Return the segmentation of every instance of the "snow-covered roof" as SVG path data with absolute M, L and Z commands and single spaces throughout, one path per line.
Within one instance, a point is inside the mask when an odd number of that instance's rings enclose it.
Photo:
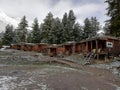
M 76 41 L 69 41 L 62 44 L 66 45 L 70 45 L 76 43 Z

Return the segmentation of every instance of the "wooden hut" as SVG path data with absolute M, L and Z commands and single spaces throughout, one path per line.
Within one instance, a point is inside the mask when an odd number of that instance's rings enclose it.
M 81 42 L 79 42 L 75 44 L 75 52 L 77 53 L 81 53 L 82 49 L 81 48 Z
M 58 56 L 63 57 L 63 56 L 65 52 L 65 47 L 63 45 L 59 44 L 60 45 L 52 44 L 54 45 L 50 45 L 48 48 L 48 55 L 51 56 Z
M 33 48 L 35 44 L 31 43 L 26 43 L 22 45 L 24 47 L 22 48 L 21 49 L 21 50 L 28 51 L 33 51 Z
M 46 50 L 49 45 L 50 44 L 44 43 L 38 43 L 40 44 L 35 44 L 33 48 L 33 51 L 41 52 L 42 53 L 46 53 L 47 51 Z
M 44 53 L 48 52 L 46 51 L 48 46 L 50 45 L 46 43 L 41 43 L 39 44 L 38 45 L 38 52 Z
M 65 55 L 69 55 L 73 54 L 77 52 L 80 52 L 80 44 L 75 42 L 76 41 L 70 41 L 63 44 L 63 45 L 65 49 Z
M 99 56 L 103 55 L 104 56 L 109 53 L 111 53 L 111 55 L 113 55 L 120 54 L 120 39 L 116 38 L 117 37 L 107 36 L 97 36 L 95 37 L 81 41 L 81 46 L 80 44 L 81 48 L 81 52 L 84 53 L 94 52 L 93 51 L 97 54 L 97 59 L 99 59 Z
M 15 49 L 17 50 L 21 50 L 21 45 L 19 44 L 14 45 L 16 46 Z
M 11 44 L 10 47 L 12 49 L 17 49 L 17 44 Z
M 32 49 L 34 45 L 35 44 L 29 43 L 20 43 L 18 44 L 11 44 L 10 48 L 12 49 L 21 50 L 28 51 L 32 51 Z

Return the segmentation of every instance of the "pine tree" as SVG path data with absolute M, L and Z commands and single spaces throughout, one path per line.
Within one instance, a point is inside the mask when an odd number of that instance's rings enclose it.
M 20 40 L 20 38 L 19 34 L 18 29 L 16 29 L 12 32 L 14 33 L 13 40 L 13 42 L 14 44 L 22 42 Z
M 90 20 L 91 24 L 91 29 L 92 33 L 91 31 L 91 37 L 96 36 L 97 33 L 100 29 L 100 24 L 97 19 L 96 17 L 91 17 L 91 22 Z
M 13 26 L 8 24 L 6 27 L 6 29 L 2 39 L 2 42 L 4 45 L 8 45 L 12 44 L 13 40 Z
M 68 26 L 67 24 L 69 32 L 68 33 L 69 39 L 67 40 L 72 41 L 76 38 L 72 35 L 74 31 L 74 27 L 76 20 L 76 18 L 74 14 L 73 10 L 71 10 L 69 11 L 68 20 Z
M 50 11 L 44 20 L 44 23 L 41 24 L 41 31 L 42 29 L 41 34 L 42 38 L 42 42 L 47 43 L 51 43 L 51 39 L 52 35 L 51 37 L 52 26 L 54 21 L 53 15 Z
M 27 42 L 29 43 L 33 43 L 32 39 L 33 41 L 33 34 L 30 30 L 30 32 L 28 32 L 27 37 Z
M 91 19 L 87 18 L 84 20 L 84 33 L 85 37 L 83 38 L 90 38 L 96 36 L 98 31 L 100 30 L 100 24 L 97 19 L 96 17 L 91 17 Z
M 62 38 L 63 42 L 72 41 L 79 41 L 81 37 L 82 33 L 83 35 L 81 27 L 78 22 L 77 24 L 76 22 L 76 18 L 74 14 L 73 10 L 70 10 L 68 16 L 66 12 L 63 16 L 62 23 L 63 39 Z
M 82 27 L 78 24 L 80 23 L 76 23 L 74 26 L 74 30 L 73 34 L 74 38 L 75 41 L 79 41 L 83 39 L 83 32 Z
M 2 45 L 2 40 L 4 32 L 1 32 L 0 35 L 0 41 Z
M 120 0 L 107 0 L 104 2 L 108 3 L 108 9 L 107 7 L 108 13 L 107 14 L 110 18 L 111 19 L 107 21 L 110 23 L 109 29 L 110 27 L 110 34 L 117 37 L 120 37 Z
M 68 25 L 68 16 L 66 12 L 63 16 L 62 23 L 62 36 L 63 34 L 62 39 L 63 42 L 67 42 L 69 39 L 69 35 L 68 34 L 69 30 Z
M 39 19 L 35 18 L 34 21 L 32 29 L 32 43 L 40 43 L 41 41 L 41 34 L 40 36 L 41 33 L 40 32 L 38 20 Z
M 89 19 L 87 17 L 84 21 L 84 38 L 92 37 L 91 36 L 92 31 L 91 28 L 91 23 Z
M 20 22 L 17 29 L 17 35 L 19 38 L 20 42 L 26 42 L 26 38 L 27 32 L 28 23 L 25 16 L 24 15 Z
M 52 26 L 52 30 L 51 35 L 52 36 L 51 39 L 52 43 L 55 44 L 60 44 L 64 42 L 62 38 L 63 38 L 62 35 L 63 37 L 63 32 L 61 27 L 62 27 L 60 19 L 57 17 L 54 21 Z

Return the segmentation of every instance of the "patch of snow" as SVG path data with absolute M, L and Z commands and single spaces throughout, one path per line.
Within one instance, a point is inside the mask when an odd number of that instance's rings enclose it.
M 47 85 L 42 83 L 38 84 L 37 85 L 43 90 L 48 90 Z
M 4 51 L 6 49 L 11 47 L 9 46 L 2 46 L 2 49 L 1 47 L 0 51 Z
M 89 90 L 85 87 L 81 87 L 81 90 Z
M 32 81 L 30 80 L 22 80 L 19 84 L 18 86 L 24 86 L 32 84 Z
M 116 90 L 120 90 L 120 86 L 119 88 L 118 86 Z
M 0 90 L 10 90 L 11 86 L 11 84 L 10 84 L 12 80 L 18 79 L 16 77 L 4 76 L 0 76 Z M 13 87 L 12 86 L 12 88 L 13 88 Z
M 119 75 L 119 71 L 115 68 L 113 68 L 112 73 L 116 75 Z
M 120 62 L 118 61 L 114 61 L 116 62 L 112 62 L 110 65 L 113 67 L 120 67 Z
M 95 67 L 109 70 L 114 74 L 118 76 L 119 78 L 120 76 L 120 71 L 116 68 L 120 67 L 120 61 L 116 61 L 106 64 L 100 64 L 90 65 L 91 67 Z

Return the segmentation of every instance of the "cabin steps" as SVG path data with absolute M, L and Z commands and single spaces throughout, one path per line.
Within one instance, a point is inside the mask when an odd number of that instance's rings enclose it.
M 93 60 L 94 60 L 97 55 L 96 53 L 91 52 L 89 53 L 88 53 L 84 59 L 84 62 L 81 64 L 86 65 L 91 64 Z

